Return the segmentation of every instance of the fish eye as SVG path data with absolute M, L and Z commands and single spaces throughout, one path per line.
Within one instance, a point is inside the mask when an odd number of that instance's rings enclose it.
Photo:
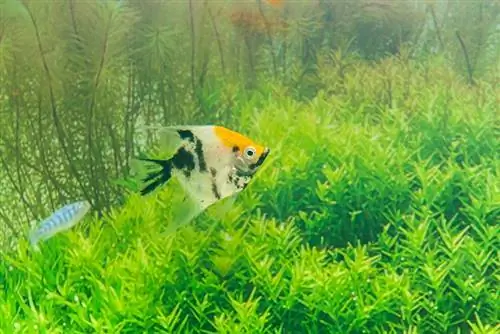
M 252 158 L 255 156 L 256 152 L 255 148 L 250 146 L 251 147 L 247 147 L 244 152 L 246 157 L 251 159 Z

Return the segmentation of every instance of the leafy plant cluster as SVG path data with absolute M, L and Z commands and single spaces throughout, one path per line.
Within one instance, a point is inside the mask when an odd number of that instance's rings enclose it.
M 499 113 L 498 56 L 475 62 L 485 70 L 474 70 L 474 57 L 498 51 L 493 27 L 497 2 L 428 2 L 403 6 L 400 1 L 320 2 L 310 8 L 305 2 L 286 2 L 283 8 L 264 2 L 222 6 L 220 2 L 186 2 L 186 7 L 167 1 L 42 2 L 9 0 L 0 4 L 0 221 L 4 232 L 2 243 L 16 241 L 0 254 L 0 331 L 7 333 L 37 332 L 66 333 L 106 332 L 135 333 L 495 333 L 499 331 L 498 275 L 499 221 Z M 168 224 L 176 194 L 175 183 L 147 199 L 128 193 L 117 181 L 129 175 L 129 161 L 137 152 L 154 145 L 155 139 L 136 130 L 141 124 L 218 123 L 242 132 L 273 149 L 263 169 L 226 215 L 218 215 L 222 202 L 173 235 L 162 234 Z M 43 243 L 41 254 L 30 251 L 25 238 L 28 220 L 41 218 L 64 202 L 84 198 L 91 200 L 95 214 L 78 226 Z M 474 15 L 473 7 L 482 19 L 459 30 L 472 70 L 465 77 L 458 72 L 464 53 L 453 28 L 461 16 Z M 427 53 L 442 42 L 443 49 L 433 57 Z M 424 10 L 425 27 L 413 13 Z M 477 51 L 469 45 L 484 40 Z
M 23 239 L 13 251 L 4 254 L 5 265 L 0 274 L 3 291 L 0 304 L 0 327 L 7 332 L 79 332 L 250 333 L 498 333 L 498 259 L 499 175 L 498 106 L 495 95 L 481 92 L 499 89 L 484 83 L 480 91 L 457 81 L 447 81 L 444 70 L 436 67 L 424 85 L 422 72 L 412 78 L 409 89 L 403 84 L 392 85 L 390 104 L 382 92 L 388 88 L 375 80 L 403 80 L 400 62 L 386 67 L 393 75 L 363 80 L 358 76 L 370 77 L 380 69 L 359 65 L 345 76 L 344 95 L 322 90 L 312 101 L 302 102 L 283 92 L 287 88 L 271 84 L 238 101 L 239 113 L 232 121 L 235 128 L 245 128 L 251 137 L 273 148 L 273 153 L 251 186 L 244 191 L 227 215 L 217 216 L 219 204 L 173 235 L 162 234 L 168 222 L 176 186 L 169 186 L 153 197 L 142 198 L 135 194 L 128 195 L 126 203 L 42 244 L 42 253 L 32 253 Z M 324 66 L 333 75 L 338 69 Z

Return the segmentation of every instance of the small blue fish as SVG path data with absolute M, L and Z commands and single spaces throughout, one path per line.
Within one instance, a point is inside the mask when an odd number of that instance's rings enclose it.
M 69 229 L 78 223 L 87 213 L 90 209 L 90 203 L 86 201 L 81 201 L 69 204 L 59 209 L 46 219 L 42 221 L 39 228 L 31 232 L 29 237 L 31 245 L 35 250 L 39 250 L 37 243 L 41 240 L 46 240 L 58 233 Z

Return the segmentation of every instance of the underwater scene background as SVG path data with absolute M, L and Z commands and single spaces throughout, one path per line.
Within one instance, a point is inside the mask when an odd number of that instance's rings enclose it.
M 3 0 L 0 7 L 0 333 L 500 333 L 498 251 L 499 247 L 500 187 L 500 2 L 496 0 L 458 1 L 321 0 L 317 1 L 149 1 Z M 171 235 L 162 235 L 179 195 L 178 183 L 169 184 L 152 196 L 140 197 L 131 180 L 131 159 L 156 149 L 159 139 L 140 130 L 143 125 L 185 125 L 217 124 L 237 131 L 272 149 L 266 163 L 224 216 L 219 214 L 220 202 Z M 42 243 L 39 252 L 32 252 L 26 237 L 32 226 L 65 204 L 82 200 L 89 201 L 92 210 L 77 226 Z

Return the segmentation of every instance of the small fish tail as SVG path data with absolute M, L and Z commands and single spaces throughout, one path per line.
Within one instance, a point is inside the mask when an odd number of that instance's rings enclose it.
M 147 162 L 151 162 L 156 164 L 162 167 L 162 169 L 158 171 L 149 172 L 141 181 L 145 183 L 151 182 L 143 188 L 140 192 L 142 196 L 144 196 L 150 193 L 159 187 L 164 184 L 171 178 L 172 174 L 172 163 L 171 159 L 164 160 L 143 158 L 139 158 L 138 160 Z
M 33 249 L 38 250 L 39 250 L 38 244 L 42 241 L 44 241 L 50 238 L 59 232 L 60 231 L 54 228 L 47 228 L 46 224 L 48 223 L 45 220 L 39 228 L 31 231 L 28 238 L 31 245 Z
M 36 250 L 39 250 L 38 244 L 39 240 L 38 232 L 37 234 L 36 231 L 32 231 L 29 235 L 29 242 L 32 248 Z

